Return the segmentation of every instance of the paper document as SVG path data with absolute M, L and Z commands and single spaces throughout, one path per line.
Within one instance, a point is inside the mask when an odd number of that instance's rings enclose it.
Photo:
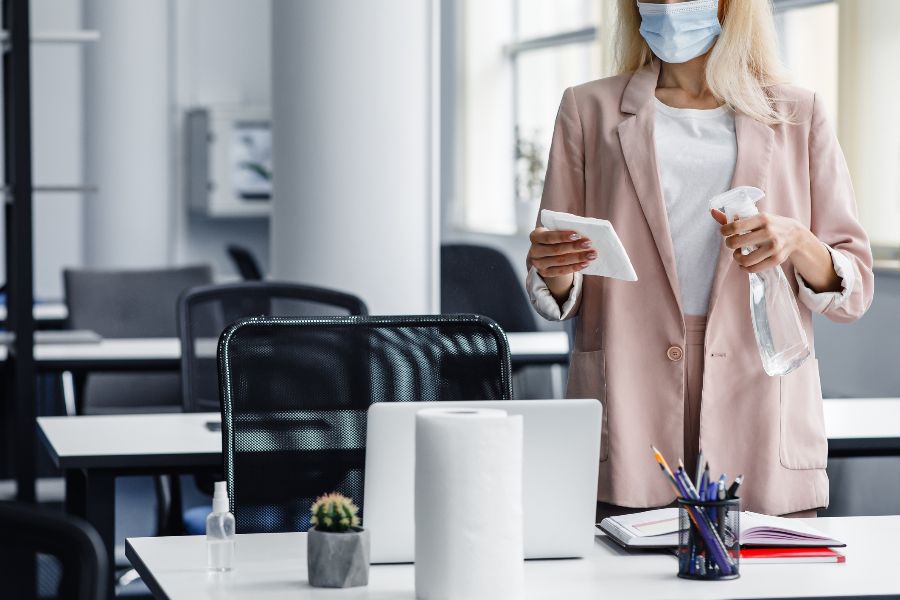
M 552 230 L 572 230 L 585 237 L 590 239 L 598 254 L 597 258 L 580 272 L 584 275 L 604 276 L 629 281 L 637 281 L 637 276 L 625 249 L 610 222 L 602 219 L 583 217 L 570 214 L 543 209 L 541 213 L 541 221 L 543 226 Z

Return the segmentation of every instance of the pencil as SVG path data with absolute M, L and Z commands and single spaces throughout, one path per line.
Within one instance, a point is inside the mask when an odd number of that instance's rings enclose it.
M 654 454 L 654 456 L 664 474 L 668 478 L 678 497 L 683 497 L 676 482 L 675 477 L 661 453 L 652 444 L 650 447 Z

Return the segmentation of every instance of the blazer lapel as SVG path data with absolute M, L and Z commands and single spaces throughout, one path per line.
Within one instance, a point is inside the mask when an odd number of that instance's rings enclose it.
M 621 106 L 622 113 L 632 114 L 618 125 L 618 134 L 625 162 L 646 220 L 651 232 L 676 302 L 681 310 L 680 297 L 674 253 L 663 196 L 659 179 L 654 140 L 654 119 L 655 112 L 652 101 L 655 95 L 659 72 L 659 63 L 655 62 L 634 73 L 624 90 Z
M 755 120 L 743 113 L 738 111 L 735 116 L 735 130 L 737 145 L 737 156 L 731 188 L 742 186 L 753 186 L 766 191 L 770 164 L 774 145 L 774 131 L 770 126 Z M 724 281 L 729 270 L 733 266 L 732 250 L 726 247 L 723 240 L 719 255 L 710 299 L 709 314 L 713 311 Z M 762 198 L 758 205 L 761 211 L 765 210 L 766 198 Z

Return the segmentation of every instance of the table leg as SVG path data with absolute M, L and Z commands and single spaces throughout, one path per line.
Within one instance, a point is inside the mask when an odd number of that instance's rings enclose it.
M 115 560 L 115 477 L 113 473 L 103 470 L 89 470 L 84 471 L 84 517 L 97 531 L 107 550 L 108 578 L 108 589 L 107 596 L 110 600 L 115 598 L 116 565 Z
M 86 483 L 84 473 L 81 469 L 67 469 L 65 472 L 65 509 L 68 514 L 80 517 L 85 519 L 86 489 Z

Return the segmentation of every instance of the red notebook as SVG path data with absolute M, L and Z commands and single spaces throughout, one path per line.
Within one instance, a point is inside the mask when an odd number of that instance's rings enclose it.
M 846 559 L 845 555 L 830 548 L 824 547 L 777 547 L 773 548 L 761 547 L 741 548 L 740 559 L 741 564 L 811 563 L 844 563 Z

